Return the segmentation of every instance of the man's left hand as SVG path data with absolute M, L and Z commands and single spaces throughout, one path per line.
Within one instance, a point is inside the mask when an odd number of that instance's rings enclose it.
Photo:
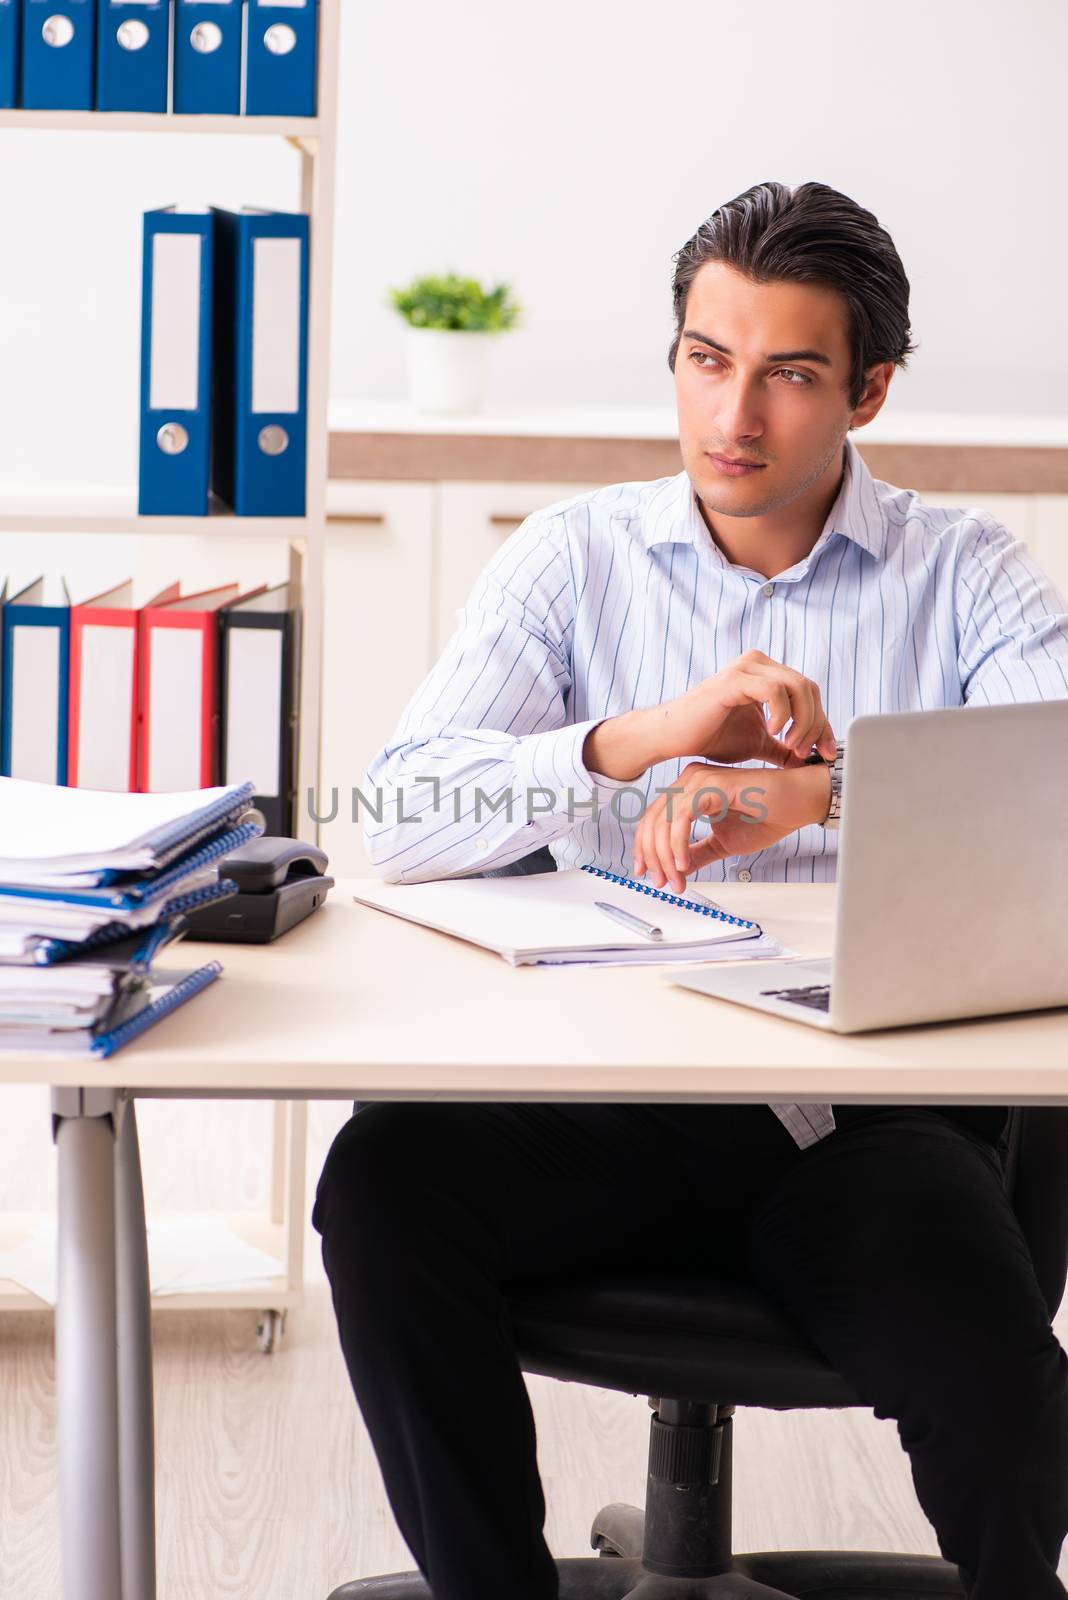
M 637 878 L 647 875 L 655 888 L 670 887 L 675 894 L 684 892 L 687 877 L 709 863 L 735 855 L 755 853 L 805 825 L 823 823 L 830 806 L 830 774 L 826 765 L 803 765 L 782 770 L 742 769 L 693 762 L 683 769 L 669 793 L 659 795 L 639 819 L 635 835 L 632 871 Z M 692 826 L 700 814 L 710 819 L 713 832 L 696 843 L 691 841 Z
M 804 765 L 806 759 L 769 732 L 763 708 L 754 704 L 733 707 L 726 715 L 721 726 L 705 750 L 699 751 L 713 762 L 731 764 L 751 760 L 766 761 L 777 767 L 794 768 Z

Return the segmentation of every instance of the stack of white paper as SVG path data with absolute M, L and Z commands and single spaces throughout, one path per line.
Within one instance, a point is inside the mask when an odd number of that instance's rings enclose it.
M 615 882 L 578 868 L 542 874 L 489 879 L 458 878 L 415 884 L 386 884 L 374 879 L 360 880 L 354 897 L 357 902 L 448 933 L 497 952 L 514 965 L 638 965 L 779 957 L 784 953 L 780 944 L 742 916 L 733 915 L 698 893 L 664 898 L 631 879 Z M 659 940 L 621 925 L 596 907 L 598 901 L 629 913 L 661 931 Z
M 218 962 L 153 983 L 150 967 L 156 952 L 185 928 L 184 913 L 202 903 L 234 893 L 234 885 L 219 876 L 219 860 L 262 830 L 262 820 L 242 819 L 249 807 L 252 784 L 178 794 L 110 793 L 0 777 L 0 1049 L 77 1051 L 110 1054 L 196 993 L 221 972 Z
M 113 994 L 116 974 L 112 968 L 97 964 L 79 963 L 39 970 L 0 966 L 0 1027 L 40 1025 L 63 1029 L 89 1027 L 99 1018 Z
M 0 777 L 0 881 L 43 888 L 92 886 L 107 882 L 111 873 L 152 872 L 251 804 L 252 783 L 175 793 L 126 793 L 73 788 Z

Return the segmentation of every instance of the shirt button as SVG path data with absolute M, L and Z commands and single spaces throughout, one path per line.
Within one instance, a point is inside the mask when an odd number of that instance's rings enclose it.
M 747 883 L 751 881 L 752 875 L 750 870 L 743 868 L 738 871 L 737 876 L 739 882 Z
M 480 838 L 476 841 L 475 848 L 480 852 L 486 852 L 489 848 L 489 841 L 484 838 Z
M 774 585 L 771 583 L 766 583 L 762 588 L 762 594 L 766 597 L 771 597 L 774 593 Z

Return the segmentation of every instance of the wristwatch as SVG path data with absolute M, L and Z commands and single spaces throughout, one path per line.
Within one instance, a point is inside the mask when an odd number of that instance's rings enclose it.
M 840 825 L 844 779 L 845 744 L 836 740 L 836 754 L 833 762 L 825 762 L 823 757 L 816 750 L 806 760 L 806 764 L 825 764 L 829 768 L 831 795 L 828 813 L 822 824 L 827 829 L 838 829 Z

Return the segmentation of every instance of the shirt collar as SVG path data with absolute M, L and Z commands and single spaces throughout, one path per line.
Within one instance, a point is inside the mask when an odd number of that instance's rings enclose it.
M 875 482 L 852 438 L 847 436 L 844 448 L 844 476 L 839 492 L 825 522 L 818 544 L 823 546 L 832 533 L 840 533 L 877 558 L 883 555 L 886 538 L 886 528 Z M 663 544 L 684 543 L 706 548 L 712 540 L 699 509 L 692 481 L 685 470 L 667 482 L 650 503 L 643 518 L 642 533 L 647 549 Z

